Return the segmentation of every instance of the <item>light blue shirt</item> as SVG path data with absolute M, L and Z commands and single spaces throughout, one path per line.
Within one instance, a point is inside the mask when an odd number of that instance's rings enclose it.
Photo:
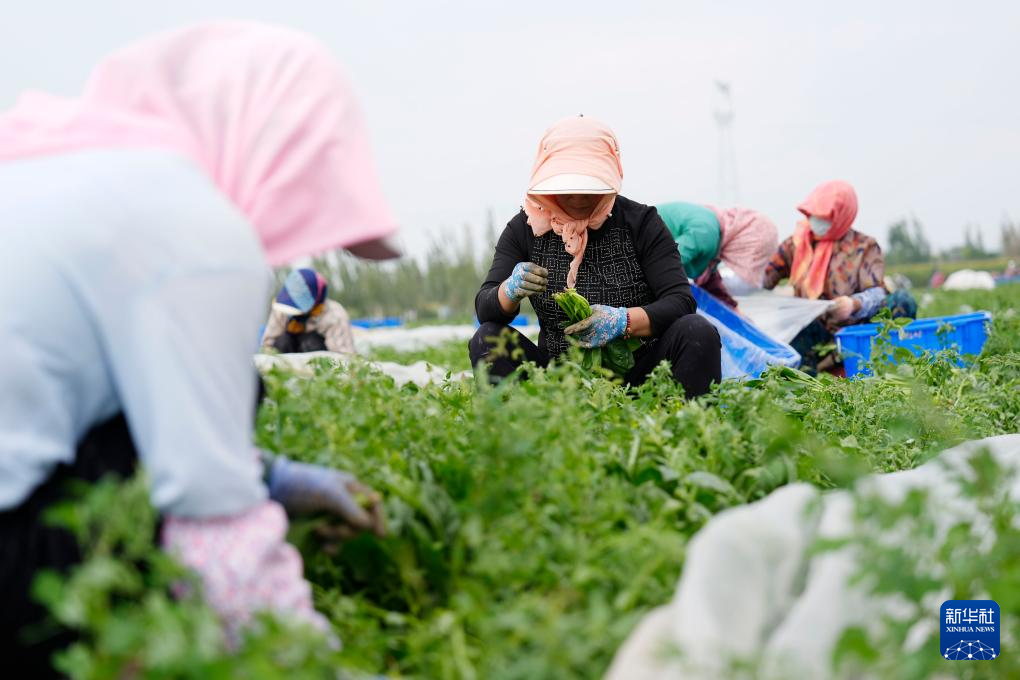
M 868 320 L 880 310 L 886 301 L 888 294 L 884 288 L 880 286 L 876 286 L 850 296 L 857 299 L 861 302 L 861 309 L 852 315 L 851 319 L 855 321 Z
M 153 505 L 168 514 L 186 518 L 239 514 L 267 496 L 252 445 L 256 385 L 251 353 L 270 291 L 269 270 L 252 226 L 190 160 L 167 152 L 137 149 L 88 151 L 0 163 L 0 510 L 18 506 L 59 464 L 73 461 L 77 443 L 91 427 L 123 411 L 150 481 Z

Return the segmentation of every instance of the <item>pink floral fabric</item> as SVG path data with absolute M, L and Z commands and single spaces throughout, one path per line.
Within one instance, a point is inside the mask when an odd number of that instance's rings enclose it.
M 236 638 L 237 633 L 257 612 L 267 610 L 280 613 L 308 623 L 325 633 L 331 631 L 328 621 L 313 609 L 310 585 L 304 580 L 302 559 L 296 549 L 286 542 L 287 519 L 283 507 L 272 501 L 267 501 L 235 516 L 199 519 L 167 517 L 162 530 L 162 543 L 165 549 L 200 575 L 206 600 L 222 619 L 229 637 Z

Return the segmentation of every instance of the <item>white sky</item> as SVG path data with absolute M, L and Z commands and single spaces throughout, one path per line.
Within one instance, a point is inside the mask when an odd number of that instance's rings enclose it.
M 74 95 L 92 65 L 109 50 L 145 33 L 204 19 L 241 18 L 272 20 L 308 31 L 327 43 L 350 72 L 368 119 L 384 189 L 401 224 L 403 242 L 415 253 L 446 228 L 460 233 L 467 222 L 481 234 L 488 208 L 493 209 L 499 228 L 517 211 L 540 134 L 557 118 L 582 112 L 608 122 L 620 137 L 625 172 L 624 195 L 645 203 L 682 199 L 712 203 L 718 201 L 718 139 L 711 111 L 714 79 L 732 82 L 736 112 L 734 131 L 741 204 L 766 212 L 786 236 L 798 218 L 794 206 L 821 180 L 844 177 L 857 187 L 861 208 L 856 226 L 884 240 L 888 223 L 911 212 L 923 221 L 937 248 L 962 242 L 964 224 L 981 224 L 987 245 L 999 246 L 999 224 L 1004 213 L 1020 219 L 1020 2 L 862 1 L 850 3 L 772 1 L 660 2 L 566 2 L 519 0 L 511 3 L 266 0 L 85 0 L 4 2 L 0 27 L 0 106 L 6 107 L 27 87 Z

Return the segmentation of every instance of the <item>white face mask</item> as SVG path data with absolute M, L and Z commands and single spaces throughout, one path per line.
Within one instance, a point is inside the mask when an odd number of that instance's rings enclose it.
M 809 216 L 810 229 L 816 237 L 823 237 L 832 227 L 831 221 L 814 216 Z

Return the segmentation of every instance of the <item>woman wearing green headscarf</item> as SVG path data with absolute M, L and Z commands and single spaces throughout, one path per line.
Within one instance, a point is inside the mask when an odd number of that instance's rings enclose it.
M 765 267 L 778 246 L 778 231 L 773 222 L 757 211 L 738 207 L 721 210 L 708 206 L 685 202 L 671 202 L 655 206 L 676 243 L 686 272 L 692 281 L 731 307 L 736 308 L 737 304 L 732 296 L 748 293 L 761 287 Z

